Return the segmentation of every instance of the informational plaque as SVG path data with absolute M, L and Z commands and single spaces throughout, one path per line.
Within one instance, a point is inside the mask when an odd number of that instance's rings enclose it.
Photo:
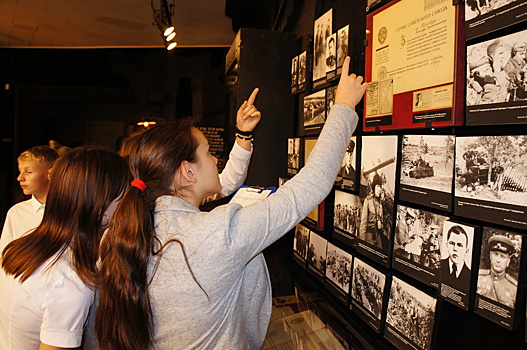
M 228 157 L 225 144 L 225 132 L 224 128 L 212 127 L 201 127 L 199 128 L 206 137 L 209 143 L 209 152 L 219 160 L 217 166 L 219 171 L 223 170 L 226 163 Z
M 461 53 L 463 49 L 458 30 L 460 20 L 458 8 L 449 0 L 398 0 L 391 3 L 367 15 L 366 81 L 371 82 L 365 96 L 363 131 L 376 131 L 411 128 L 425 128 L 461 125 L 463 120 L 463 86 L 456 81 L 463 81 L 464 65 Z

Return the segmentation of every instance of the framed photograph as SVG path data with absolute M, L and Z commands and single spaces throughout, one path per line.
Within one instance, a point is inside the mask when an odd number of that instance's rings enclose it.
M 304 96 L 303 103 L 303 123 L 304 133 L 307 135 L 319 134 L 326 120 L 326 90 L 324 89 L 314 93 Z
M 467 0 L 465 3 L 465 14 L 466 36 L 467 40 L 478 37 L 515 24 L 525 20 L 527 13 L 527 2 L 520 0 L 505 0 L 501 1 L 487 0 L 482 1 L 478 0 Z
M 527 103 L 527 30 L 518 32 L 467 46 L 466 101 L 466 125 L 474 125 L 525 124 L 527 120 L 525 111 Z
M 327 245 L 328 243 L 326 239 L 314 232 L 310 230 L 309 246 L 307 256 L 307 264 L 309 273 L 311 274 L 321 282 L 323 283 L 324 279 L 326 266 L 327 256 Z
M 386 280 L 386 275 L 364 262 L 359 258 L 355 258 L 353 267 L 352 284 L 350 294 L 351 298 L 349 307 L 362 319 L 377 332 L 381 333 L 381 317 L 385 292 Z
M 489 227 L 484 227 L 479 266 L 477 285 L 475 308 L 476 313 L 492 321 L 501 326 L 511 330 L 515 327 L 516 317 L 516 302 L 519 296 L 520 291 L 518 282 L 523 272 L 521 266 L 521 262 L 523 239 L 521 234 Z
M 342 161 L 340 170 L 335 181 L 335 185 L 348 190 L 358 190 L 357 181 L 357 176 L 358 174 L 356 170 L 357 168 L 357 145 L 358 139 L 356 136 L 352 136 L 349 143 L 347 148 L 346 153 Z
M 527 157 L 525 153 L 527 145 L 527 136 L 522 135 L 514 136 L 472 136 L 456 138 L 455 189 L 454 214 L 461 216 L 521 229 L 527 228 Z
M 313 76 L 313 88 L 315 89 L 321 85 L 326 83 L 326 70 L 327 44 L 328 38 L 333 34 L 332 25 L 332 9 L 331 9 L 314 21 L 314 31 Z
M 291 71 L 291 93 L 293 94 L 297 93 L 298 87 L 298 68 L 299 70 L 298 62 L 299 56 L 295 56 L 292 60 Z
M 474 250 L 474 241 L 476 230 L 475 226 L 463 224 L 452 221 L 445 221 L 443 228 L 441 251 L 441 259 L 439 263 L 440 275 L 440 296 L 451 303 L 467 311 L 470 306 L 472 278 L 472 258 Z
M 366 22 L 367 35 L 365 80 L 371 82 L 364 97 L 364 107 L 363 130 L 367 132 L 388 130 L 444 127 L 463 124 L 464 87 L 463 80 L 465 65 L 463 57 L 466 42 L 458 37 L 460 32 L 461 13 L 456 5 L 442 1 L 408 0 L 394 0 L 367 15 Z
M 362 143 L 360 197 L 363 204 L 361 215 L 361 222 L 358 239 L 356 241 L 356 249 L 362 254 L 366 255 L 384 265 L 388 266 L 390 260 L 391 250 L 390 242 L 395 211 L 394 201 L 398 140 L 397 135 L 388 135 L 384 136 L 362 136 Z
M 351 271 L 353 259 L 352 255 L 344 250 L 328 242 L 327 249 L 327 261 L 325 275 L 326 275 L 325 286 L 332 294 L 336 296 L 338 300 L 347 305 L 348 301 L 348 296 L 351 277 Z
M 385 330 L 384 336 L 400 350 L 415 349 L 423 350 L 432 348 L 435 330 L 434 330 L 437 305 L 437 300 L 431 296 L 413 286 L 394 276 L 392 280 L 389 297 Z
M 358 195 L 338 190 L 335 190 L 334 205 L 334 225 L 333 227 L 334 237 L 351 247 L 354 245 L 354 242 L 358 235 L 360 227 L 362 204 Z
M 338 41 L 337 50 L 337 75 L 340 76 L 341 74 L 343 64 L 345 59 L 349 54 L 349 24 L 337 30 L 337 43 Z
M 301 138 L 288 138 L 288 175 L 296 175 L 303 165 L 301 162 L 303 160 L 301 156 L 302 154 L 302 149 L 303 143 Z
M 301 224 L 297 224 L 295 228 L 294 240 L 293 245 L 294 243 L 293 258 L 298 264 L 305 269 L 307 260 L 308 245 L 310 230 L 306 227 Z
M 303 51 L 298 57 L 299 57 L 298 64 L 298 81 L 297 92 L 302 92 L 306 91 L 307 73 L 308 72 L 307 67 L 307 51 Z
M 397 205 L 397 215 L 394 238 L 394 243 L 393 268 L 398 270 L 434 288 L 438 288 L 439 284 L 440 273 L 439 269 L 441 256 L 441 243 L 443 240 L 443 228 L 447 217 L 430 212 L 401 205 Z
M 319 231 L 323 231 L 325 226 L 324 227 L 325 209 L 325 199 L 303 220 L 304 224 L 314 229 Z M 304 140 L 304 164 L 306 163 L 309 156 L 317 141 L 317 137 L 306 137 Z
M 402 142 L 401 170 L 399 188 L 399 199 L 446 211 L 452 211 L 452 185 L 454 170 L 455 135 L 403 135 Z
M 337 34 L 333 32 L 326 40 L 326 80 L 328 81 L 332 80 L 336 77 L 337 61 Z

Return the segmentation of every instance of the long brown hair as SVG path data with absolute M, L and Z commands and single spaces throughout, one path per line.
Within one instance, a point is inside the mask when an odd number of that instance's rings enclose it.
M 101 220 L 106 209 L 112 201 L 120 196 L 129 185 L 130 177 L 126 162 L 118 154 L 93 146 L 87 146 L 74 149 L 54 162 L 49 192 L 42 222 L 33 232 L 9 243 L 3 251 L 2 266 L 6 273 L 20 278 L 22 284 L 43 264 L 57 253 L 54 264 L 69 246 L 72 251 L 72 266 L 78 275 L 87 286 L 94 287 L 99 243 L 102 233 Z
M 175 173 L 183 161 L 195 162 L 198 143 L 191 132 L 196 119 L 181 119 L 174 122 L 159 125 L 144 132 L 134 144 L 131 150 L 128 161 L 133 177 L 142 180 L 147 186 L 143 193 L 139 188 L 132 187 L 125 193 L 115 213 L 107 234 L 101 243 L 100 251 L 101 259 L 98 282 L 99 294 L 99 303 L 96 314 L 96 332 L 100 349 L 147 349 L 151 346 L 154 333 L 153 317 L 148 288 L 148 264 L 152 255 L 159 253 L 162 247 L 156 252 L 154 246 L 156 239 L 153 220 L 153 211 L 156 199 L 164 195 L 171 195 L 175 194 L 174 181 Z

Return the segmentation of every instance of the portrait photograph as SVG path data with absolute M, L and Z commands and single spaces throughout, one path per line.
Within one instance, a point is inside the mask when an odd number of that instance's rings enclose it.
M 527 12 L 527 4 L 521 0 L 467 0 L 465 3 L 465 14 L 466 32 L 467 40 L 484 35 L 520 22 L 524 19 Z
M 349 24 L 337 30 L 337 68 L 341 68 L 343 65 L 345 59 L 349 54 Z
M 291 72 L 291 91 L 292 93 L 296 93 L 298 88 L 298 56 L 296 56 L 292 59 Z
M 332 27 L 332 9 L 331 9 L 314 21 L 314 33 L 313 76 L 313 81 L 317 81 L 326 77 L 326 60 L 327 56 L 326 52 L 327 44 L 327 39 L 331 36 L 333 32 Z
M 413 286 L 394 276 L 391 285 L 387 311 L 385 337 L 399 349 L 421 349 L 419 350 L 431 349 L 433 340 L 436 308 L 437 300 L 433 297 Z
M 303 51 L 298 57 L 299 57 L 298 64 L 298 85 L 297 92 L 304 92 L 306 88 L 307 72 L 307 51 Z
M 354 241 L 358 235 L 360 227 L 362 204 L 358 195 L 338 190 L 335 190 L 333 226 L 334 234 L 335 238 L 336 238 L 350 246 L 352 246 Z
M 515 136 L 472 136 L 456 138 L 455 185 L 455 215 L 467 217 L 523 229 L 527 227 L 527 153 L 527 136 L 523 135 Z
M 342 161 L 341 166 L 336 178 L 335 185 L 348 190 L 358 190 L 357 181 L 357 145 L 358 139 L 356 136 L 352 136 L 349 142 L 347 147 L 346 152 Z
M 474 125 L 523 124 L 527 123 L 524 112 L 527 105 L 527 29 L 515 33 L 467 46 L 466 108 L 466 125 Z
M 301 166 L 300 162 L 301 158 L 301 138 L 288 138 L 288 174 L 294 175 L 300 170 Z
M 326 275 L 326 288 L 342 302 L 347 304 L 347 294 L 348 296 L 351 277 L 351 272 L 353 256 L 349 253 L 329 242 L 328 241 L 327 250 L 327 259 L 325 277 Z
M 337 34 L 333 32 L 326 40 L 326 56 L 325 60 L 326 64 L 326 76 L 329 80 L 335 77 L 337 65 Z
M 327 240 L 313 231 L 310 231 L 309 246 L 307 256 L 308 263 L 308 267 L 309 271 L 322 281 L 325 275 L 326 262 L 327 252 Z
M 440 297 L 465 310 L 469 310 L 469 304 L 471 280 L 472 270 L 471 271 L 475 231 L 476 227 L 452 221 L 445 221 L 443 228 L 441 251 L 441 259 L 439 263 L 440 275 Z
M 386 275 L 364 262 L 359 258 L 355 258 L 353 268 L 352 280 L 350 308 L 371 327 L 378 332 L 380 331 L 380 326 L 386 280 Z
M 443 240 L 443 228 L 448 217 L 427 211 L 401 205 L 398 205 L 394 238 L 393 268 L 398 270 L 436 289 L 439 285 L 441 250 L 441 243 Z
M 484 227 L 481 249 L 477 282 L 476 299 L 475 312 L 508 329 L 512 329 L 514 325 L 516 301 L 520 291 L 518 281 L 523 271 L 520 271 L 521 267 L 522 243 L 523 237 L 521 234 L 490 227 Z M 488 307 L 489 304 L 494 307 Z
M 397 135 L 388 135 L 384 136 L 362 136 L 362 144 L 360 184 L 360 196 L 363 203 L 361 214 L 361 222 L 356 249 L 385 265 L 389 263 L 388 257 L 391 252 L 390 242 L 391 238 L 391 229 L 395 214 L 394 199 L 398 142 Z M 377 253 L 371 253 L 372 248 Z
M 319 133 L 326 120 L 326 90 L 324 89 L 308 95 L 304 97 L 303 106 L 303 121 L 304 131 L 307 133 Z
M 294 242 L 294 257 L 301 266 L 305 267 L 305 263 L 307 260 L 308 245 L 309 237 L 310 230 L 306 227 L 300 224 L 295 227 Z
M 454 170 L 455 135 L 403 135 L 402 146 L 400 185 L 400 199 L 411 202 L 447 211 L 451 211 L 452 191 L 452 185 Z

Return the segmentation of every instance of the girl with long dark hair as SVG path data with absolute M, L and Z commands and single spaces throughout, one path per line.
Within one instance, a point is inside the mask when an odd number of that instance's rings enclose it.
M 129 160 L 134 186 L 123 196 L 100 248 L 101 260 L 98 283 L 99 303 L 96 314 L 96 331 L 100 349 L 259 349 L 264 340 L 271 313 L 271 293 L 270 282 L 262 251 L 291 229 L 325 198 L 331 189 L 358 118 L 354 109 L 367 87 L 362 78 L 348 74 L 349 56 L 345 62 L 334 105 L 306 165 L 298 174 L 265 200 L 245 207 L 233 203 L 220 206 L 209 212 L 201 212 L 198 208 L 203 199 L 220 190 L 216 160 L 208 151 L 209 147 L 205 136 L 188 121 L 182 120 L 154 127 L 143 134 L 131 151 Z
M 73 149 L 54 163 L 44 216 L 39 226 L 30 233 L 8 244 L 3 252 L 0 273 L 0 349 L 40 349 L 73 348 L 80 346 L 86 317 L 93 300 L 99 243 L 101 237 L 113 214 L 118 200 L 130 185 L 130 176 L 126 162 L 119 155 L 96 147 L 88 146 Z

